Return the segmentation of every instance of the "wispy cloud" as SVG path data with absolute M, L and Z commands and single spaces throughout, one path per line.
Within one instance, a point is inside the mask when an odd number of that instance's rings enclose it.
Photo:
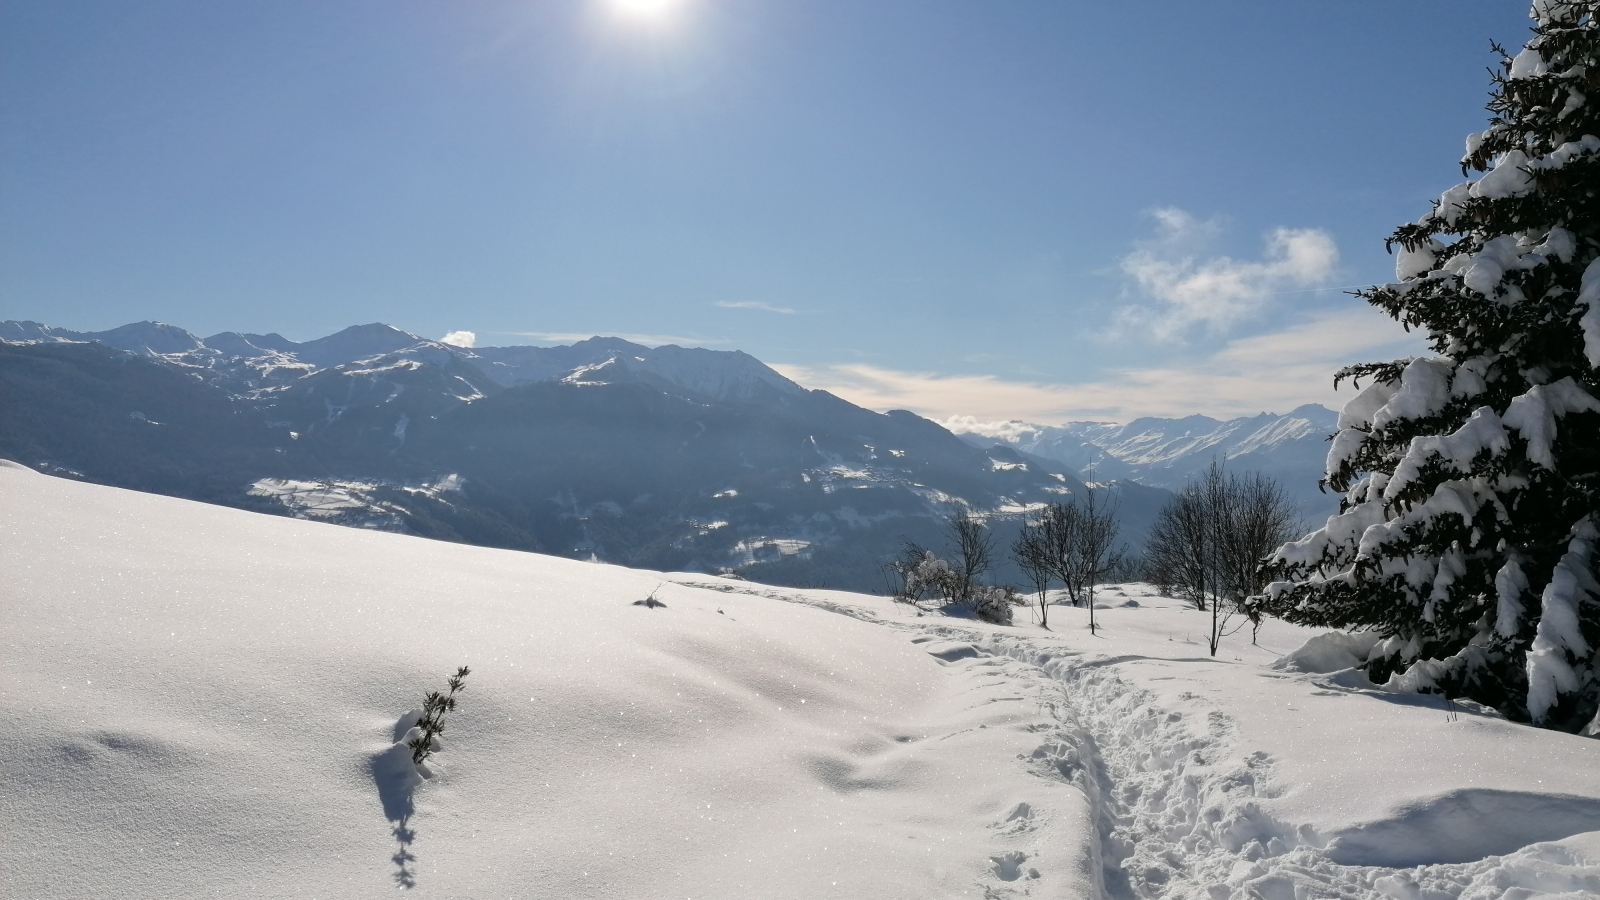
M 796 314 L 793 308 L 774 306 L 760 301 L 718 301 L 712 304 L 720 308 L 755 310 L 787 315 Z
M 1327 282 L 1338 262 L 1338 250 L 1331 236 L 1320 229 L 1277 228 L 1266 236 L 1262 261 L 1241 261 L 1222 255 L 1203 260 L 1198 254 L 1222 231 L 1218 219 L 1200 220 L 1181 209 L 1167 208 L 1153 211 L 1158 235 L 1136 245 L 1136 249 L 1120 261 L 1121 270 L 1132 279 L 1141 298 L 1120 311 L 1117 330 L 1152 335 L 1161 340 L 1178 340 L 1198 326 L 1217 333 L 1261 309 L 1271 296 L 1288 288 L 1307 288 Z
M 476 341 L 476 334 L 471 331 L 462 330 L 449 332 L 439 339 L 440 343 L 466 348 L 474 348 Z
M 1283 331 L 1234 340 L 1192 366 L 1115 369 L 1093 382 L 1064 384 L 1006 380 L 992 375 L 949 375 L 895 370 L 860 364 L 815 367 L 774 365 L 782 374 L 807 387 L 825 389 L 856 404 L 879 410 L 903 408 L 964 431 L 1001 428 L 1010 420 L 1052 425 L 1074 420 L 1128 421 L 1141 416 L 1177 416 L 1203 414 L 1224 418 L 1270 411 L 1285 412 L 1309 402 L 1337 407 L 1352 394 L 1349 384 L 1336 395 L 1331 384 L 1335 369 L 1353 362 L 1427 353 L 1420 337 L 1407 334 L 1385 315 L 1364 305 L 1312 316 Z
M 531 338 L 544 342 L 567 344 L 585 340 L 599 336 L 615 337 L 635 343 L 652 347 L 672 344 L 686 346 L 700 346 L 725 344 L 729 342 L 725 339 L 692 337 L 672 335 L 616 332 L 596 332 L 590 333 L 517 331 L 519 332 L 496 332 L 494 334 Z

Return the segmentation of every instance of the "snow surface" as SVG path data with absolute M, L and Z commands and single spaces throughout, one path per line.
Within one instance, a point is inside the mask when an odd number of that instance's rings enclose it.
M 857 594 L 781 589 L 708 576 L 653 573 L 266 516 L 42 476 L 0 464 L 4 732 L 0 732 L 0 897 L 389 896 L 398 886 L 445 897 L 858 897 L 1511 898 L 1600 896 L 1600 741 L 1513 725 L 1473 707 L 1381 691 L 1350 667 L 1368 638 L 1326 638 L 1276 621 L 1225 639 L 1219 659 L 1205 655 L 1206 616 L 1139 584 L 1102 591 L 1098 637 L 1088 634 L 1086 611 L 1057 605 L 1047 632 L 1022 612 L 1008 629 Z M 425 778 L 397 743 L 412 726 L 421 696 L 464 663 L 473 670 Z

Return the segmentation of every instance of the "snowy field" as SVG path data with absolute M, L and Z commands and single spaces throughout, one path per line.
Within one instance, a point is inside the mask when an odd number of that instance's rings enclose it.
M 1292 627 L 1269 621 L 1252 647 L 1247 628 L 1207 657 L 1204 616 L 1136 584 L 1107 590 L 1094 637 L 1083 610 L 1057 606 L 1045 631 L 1021 609 L 1012 628 L 915 611 L 872 596 L 772 588 L 704 576 L 653 573 L 266 516 L 62 480 L 0 465 L 0 703 L 0 895 L 6 898 L 379 897 L 407 887 L 422 895 L 469 898 L 1266 898 L 1511 898 L 1600 896 L 1600 741 L 1521 727 L 1438 698 L 1385 694 L 1351 671 L 1339 642 Z M 393 748 L 423 697 L 463 663 L 473 668 L 440 750 L 415 788 Z

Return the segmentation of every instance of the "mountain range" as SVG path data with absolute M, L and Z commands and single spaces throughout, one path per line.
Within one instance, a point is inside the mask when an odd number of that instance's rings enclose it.
M 1010 422 L 961 435 L 963 439 L 980 448 L 1005 446 L 1065 465 L 1082 478 L 1092 481 L 1132 480 L 1153 487 L 1177 491 L 1216 460 L 1231 471 L 1260 472 L 1277 481 L 1308 523 L 1318 522 L 1337 511 L 1337 495 L 1323 492 L 1318 485 L 1328 450 L 1328 439 L 1336 429 L 1338 414 L 1318 404 L 1300 406 L 1286 415 L 1267 413 L 1223 421 L 1200 415 L 1177 418 L 1140 418 L 1126 424 L 1084 421 L 1055 426 Z
M 0 326 L 0 454 L 53 474 L 303 518 L 659 569 L 729 571 L 766 582 L 872 590 L 884 587 L 882 568 L 907 539 L 938 548 L 943 517 L 965 504 L 991 521 L 1003 548 L 1027 510 L 1089 490 L 1068 465 L 1008 444 L 977 447 L 910 411 L 872 412 L 823 391 L 806 390 L 743 352 L 641 345 L 605 336 L 557 347 L 456 347 L 379 324 L 356 326 L 316 340 L 295 342 L 276 334 L 223 333 L 201 338 L 175 326 L 145 321 L 102 332 L 76 332 L 13 320 Z M 1111 484 L 1129 544 L 1137 547 L 1169 492 L 1125 480 Z

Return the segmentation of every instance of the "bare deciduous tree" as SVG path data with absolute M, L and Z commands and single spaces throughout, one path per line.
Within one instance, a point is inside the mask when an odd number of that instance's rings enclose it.
M 1227 580 L 1234 604 L 1251 621 L 1252 643 L 1255 643 L 1262 621 L 1261 612 L 1248 602 L 1249 598 L 1263 594 L 1272 572 L 1264 562 L 1280 546 L 1307 530 L 1300 527 L 1299 519 L 1278 483 L 1260 473 L 1252 473 L 1241 478 L 1229 478 L 1232 501 L 1228 529 L 1223 540 L 1225 561 L 1228 568 Z
M 1107 507 L 1092 489 L 1080 503 L 1053 503 L 1043 510 L 1037 522 L 1024 528 L 1024 535 L 1014 552 L 1025 572 L 1039 584 L 1041 575 L 1046 585 L 1051 576 L 1060 579 L 1074 605 L 1089 605 L 1091 634 L 1098 630 L 1092 601 L 1096 587 L 1122 564 L 1123 553 L 1115 547 L 1118 530 L 1114 505 Z M 1029 554 L 1037 561 L 1023 562 L 1023 553 Z M 1043 609 L 1043 588 L 1041 588 L 1041 609 Z
M 1114 546 L 1119 532 L 1115 504 L 1103 505 L 1097 500 L 1095 492 L 1090 489 L 1081 508 L 1079 534 L 1074 561 L 1077 570 L 1075 575 L 1083 586 L 1089 613 L 1091 634 L 1098 632 L 1094 608 L 1094 596 L 1096 587 L 1112 570 L 1120 565 L 1122 552 Z
M 1263 590 L 1267 576 L 1264 560 L 1274 549 L 1295 535 L 1296 517 L 1279 484 L 1258 472 L 1243 476 L 1225 473 L 1222 463 L 1214 461 L 1200 477 L 1188 484 L 1159 514 L 1146 546 L 1147 578 L 1164 586 L 1173 587 L 1200 610 L 1212 613 L 1207 645 L 1214 657 L 1222 638 L 1234 632 L 1228 628 L 1235 614 L 1244 613 L 1258 631 L 1261 617 L 1245 600 Z
M 947 519 L 946 535 L 952 545 L 951 578 L 949 601 L 956 603 L 971 601 L 979 578 L 993 567 L 995 539 L 983 522 L 966 507 L 961 507 Z
M 1025 523 L 1011 551 L 1013 559 L 1035 589 L 1040 625 L 1048 629 L 1048 588 L 1055 575 L 1056 568 L 1053 563 L 1045 519 Z
M 1077 606 L 1083 603 L 1084 588 L 1076 561 L 1082 528 L 1082 516 L 1078 505 L 1058 502 L 1049 505 L 1043 512 L 1040 522 L 1040 537 L 1044 553 L 1056 577 L 1061 580 L 1073 605 Z
M 1205 497 L 1202 491 L 1191 484 L 1167 503 L 1158 516 L 1147 539 L 1145 552 L 1147 580 L 1173 591 L 1192 603 L 1201 611 L 1208 610 L 1209 562 L 1211 555 L 1211 543 L 1215 535 Z

